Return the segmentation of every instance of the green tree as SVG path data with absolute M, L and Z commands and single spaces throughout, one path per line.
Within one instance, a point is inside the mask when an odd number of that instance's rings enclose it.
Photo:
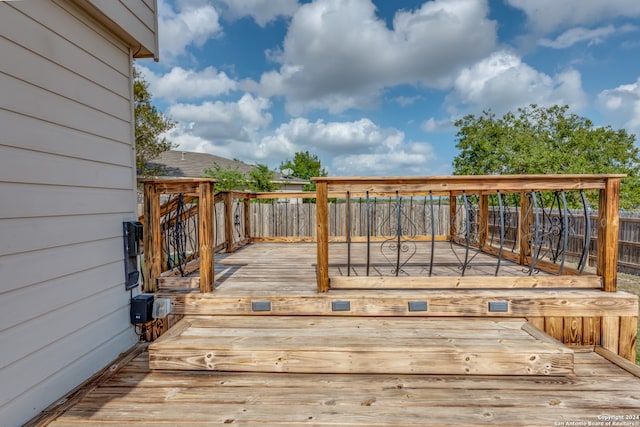
M 274 172 L 269 169 L 267 165 L 263 164 L 257 164 L 249 171 L 249 187 L 252 191 L 261 192 L 270 192 L 278 190 L 280 186 L 273 182 Z
M 247 178 L 245 174 L 237 168 L 223 168 L 216 164 L 215 164 L 213 168 L 204 169 L 203 176 L 217 179 L 218 181 L 215 185 L 215 190 L 218 191 L 243 190 L 247 189 Z
M 454 123 L 457 128 L 457 147 L 460 151 L 453 161 L 454 174 L 461 175 L 504 174 L 604 174 L 624 173 L 628 175 L 621 185 L 621 208 L 635 208 L 640 206 L 640 152 L 634 144 L 636 136 L 623 129 L 615 130 L 609 126 L 597 127 L 588 119 L 568 112 L 569 106 L 554 106 L 546 108 L 533 104 L 526 108 L 519 108 L 516 113 L 509 112 L 499 118 L 488 110 L 480 116 L 468 115 Z
M 148 89 L 148 84 L 140 74 L 138 70 L 134 67 L 134 100 L 135 122 L 136 164 L 137 172 L 139 176 L 150 176 L 160 174 L 161 170 L 157 167 L 153 167 L 149 165 L 150 161 L 158 157 L 162 152 L 170 150 L 174 145 L 165 137 L 162 134 L 172 129 L 176 126 L 176 122 L 167 117 L 154 106 L 151 103 L 152 96 Z
M 308 151 L 303 152 L 295 152 L 293 159 L 287 159 L 280 164 L 280 170 L 291 169 L 292 171 L 292 176 L 302 179 L 307 180 L 313 177 L 318 177 L 327 176 L 327 171 L 321 165 L 321 161 L 319 160 L 317 155 L 311 155 Z M 315 191 L 315 183 L 311 182 L 310 184 L 307 184 L 302 188 L 306 191 Z

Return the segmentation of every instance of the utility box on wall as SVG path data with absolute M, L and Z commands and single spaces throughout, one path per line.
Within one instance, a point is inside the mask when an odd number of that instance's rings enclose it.
M 123 236 L 125 263 L 125 286 L 127 290 L 137 287 L 139 283 L 140 273 L 138 269 L 138 257 L 142 252 L 142 224 L 137 221 L 125 221 L 123 224 Z
M 131 299 L 131 311 L 130 309 L 131 323 L 134 324 L 140 324 L 149 322 L 153 319 L 153 315 L 154 295 L 150 294 L 141 294 L 136 296 Z

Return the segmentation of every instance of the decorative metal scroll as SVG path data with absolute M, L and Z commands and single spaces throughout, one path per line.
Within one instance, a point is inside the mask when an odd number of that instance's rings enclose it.
M 580 197 L 578 201 L 582 203 L 582 209 L 584 224 L 584 240 L 578 252 L 569 253 L 569 245 L 571 237 L 577 235 L 574 229 L 576 218 L 569 208 L 567 201 L 567 194 L 562 190 L 551 193 L 529 192 L 525 194 L 528 208 L 523 217 L 529 219 L 522 224 L 522 232 L 526 240 L 530 254 L 531 262 L 526 272 L 530 275 L 539 273 L 538 265 L 543 261 L 550 262 L 558 265 L 558 275 L 563 273 L 569 255 L 578 256 L 577 268 L 581 273 L 588 262 L 588 254 L 591 235 L 591 227 L 588 204 L 584 192 L 580 192 Z
M 512 194 L 502 195 L 499 191 L 495 195 L 489 195 L 489 240 L 490 246 L 499 248 L 500 253 L 507 251 L 514 253 L 518 248 L 518 235 L 519 209 L 520 199 L 519 194 Z
M 386 225 L 388 223 L 390 238 L 384 240 L 380 247 L 381 254 L 391 267 L 391 273 L 396 276 L 409 274 L 404 269 L 405 265 L 413 258 L 417 250 L 416 243 L 410 240 L 411 236 L 415 236 L 415 225 L 408 214 L 402 208 L 402 199 L 396 191 L 395 208 L 382 223 Z
M 472 267 L 472 262 L 479 252 L 480 233 L 487 219 L 481 216 L 479 206 L 480 197 L 474 194 L 470 195 L 463 191 L 462 195 L 457 197 L 456 204 L 456 215 L 451 219 L 452 227 L 455 231 L 454 237 L 450 242 L 452 251 L 459 263 L 458 267 L 463 277 L 467 270 Z
M 172 270 L 177 269 L 181 276 L 185 276 L 185 267 L 188 262 L 198 257 L 198 223 L 197 216 L 198 208 L 196 199 L 192 197 L 186 197 L 182 194 L 171 195 L 166 205 L 168 209 L 161 222 L 161 228 L 163 239 L 163 251 L 166 270 Z
M 351 230 L 353 226 L 351 215 L 357 215 L 359 219 L 354 230 L 359 236 L 366 237 L 365 275 L 369 277 L 374 269 L 378 274 L 398 276 L 415 274 L 420 275 L 428 271 L 429 277 L 432 273 L 434 261 L 435 228 L 434 199 L 432 194 L 422 199 L 411 197 L 404 198 L 397 192 L 395 198 L 371 198 L 367 192 L 363 197 L 352 200 L 348 194 L 345 206 L 347 214 L 347 249 L 347 275 L 351 274 L 352 270 L 351 249 Z M 417 246 L 416 237 L 430 234 L 432 238 L 430 244 L 431 248 L 428 269 L 423 261 L 416 262 Z M 380 236 L 384 238 L 379 246 L 380 257 L 374 257 L 371 252 L 372 236 Z M 372 257 L 378 260 L 372 262 Z
M 244 214 L 243 204 L 234 199 L 232 202 L 233 206 L 233 231 L 232 242 L 237 242 L 242 240 L 245 234 L 244 229 L 243 212 Z

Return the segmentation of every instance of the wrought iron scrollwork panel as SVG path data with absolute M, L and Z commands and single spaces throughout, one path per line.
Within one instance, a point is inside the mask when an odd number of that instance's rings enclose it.
M 241 202 L 236 199 L 232 200 L 233 208 L 233 235 L 232 242 L 236 243 L 244 239 L 245 234 L 244 225 L 244 206 Z
M 404 199 L 397 193 L 395 199 L 388 199 L 388 209 L 383 210 L 383 217 L 377 234 L 387 236 L 380 246 L 380 251 L 383 258 L 389 266 L 390 273 L 395 276 L 404 275 L 409 275 L 409 271 L 405 268 L 409 262 L 413 259 L 417 252 L 416 242 L 411 240 L 416 236 L 417 227 L 412 218 L 413 199 Z
M 487 219 L 480 216 L 480 197 L 474 194 L 468 195 L 465 191 L 464 193 L 456 198 L 456 213 L 452 220 L 452 228 L 455 232 L 453 237 L 450 242 L 452 251 L 458 261 L 458 268 L 463 276 L 468 269 L 472 268 L 472 262 L 479 252 L 480 236 Z
M 164 260 L 167 270 L 177 269 L 181 276 L 185 276 L 185 267 L 188 262 L 197 257 L 198 253 L 198 214 L 197 200 L 192 197 L 186 197 L 182 194 L 178 194 L 170 196 L 166 204 L 167 209 L 165 214 L 161 220 L 161 229 L 163 237 L 163 246 Z
M 570 208 L 566 191 L 545 192 L 529 192 L 525 194 L 527 201 L 527 210 L 522 217 L 526 219 L 522 225 L 522 231 L 530 253 L 531 263 L 526 271 L 529 275 L 539 273 L 538 265 L 543 261 L 558 264 L 558 274 L 562 274 L 569 259 L 576 259 L 575 263 L 579 272 L 583 271 L 588 260 L 589 243 L 591 238 L 589 211 L 587 200 L 583 191 L 579 192 L 579 197 L 571 197 L 574 206 L 578 201 L 583 209 L 575 211 L 583 213 L 584 231 L 582 244 L 580 244 L 576 251 L 569 251 L 570 241 L 577 239 L 578 234 L 575 229 L 579 218 Z

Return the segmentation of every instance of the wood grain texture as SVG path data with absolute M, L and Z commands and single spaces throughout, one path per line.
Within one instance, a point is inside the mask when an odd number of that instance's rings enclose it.
M 162 248 L 160 224 L 160 196 L 154 183 L 144 183 L 144 216 L 146 220 L 143 224 L 144 264 L 143 263 L 144 285 L 144 292 L 155 292 L 157 289 L 157 279 L 161 273 Z
M 620 317 L 612 314 L 602 317 L 601 324 L 601 345 L 606 349 L 618 354 L 619 349 L 620 327 Z
M 374 295 L 362 294 L 362 291 L 333 291 L 326 293 L 299 293 L 288 295 L 276 295 L 268 293 L 223 293 L 220 288 L 215 296 L 204 294 L 162 293 L 158 295 L 172 298 L 174 312 L 179 314 L 196 315 L 219 313 L 228 315 L 243 314 L 265 314 L 260 312 L 254 313 L 251 308 L 252 301 L 271 301 L 271 315 L 329 315 L 368 316 L 466 317 L 479 316 L 504 317 L 546 317 L 550 326 L 545 325 L 545 332 L 561 340 L 564 334 L 563 317 L 595 317 L 616 315 L 628 316 L 637 314 L 637 300 L 632 296 L 624 294 L 611 294 L 610 298 L 603 298 L 601 291 L 574 291 L 514 290 L 510 291 L 466 290 L 439 290 L 419 295 L 398 291 L 379 291 Z M 505 301 L 509 303 L 509 311 L 505 313 L 489 311 L 488 303 L 492 301 Z M 426 301 L 428 305 L 428 312 L 410 312 L 407 303 L 417 300 Z M 350 300 L 350 312 L 333 312 L 331 302 Z M 558 319 L 548 320 L 551 316 Z
M 201 293 L 214 291 L 214 279 L 215 275 L 214 262 L 214 247 L 215 241 L 214 234 L 215 230 L 214 199 L 214 184 L 210 182 L 199 182 L 198 187 L 199 198 L 198 205 L 198 248 L 200 256 L 200 280 L 199 285 Z
M 545 318 L 545 332 L 552 337 L 562 342 L 564 335 L 564 330 L 563 317 L 557 316 L 550 316 Z
M 358 322 L 353 319 L 293 317 L 282 318 L 276 316 L 260 318 L 239 318 L 233 317 L 201 319 L 184 328 L 179 334 L 163 337 L 149 347 L 151 369 L 174 369 L 258 372 L 428 374 L 486 375 L 563 375 L 573 373 L 573 352 L 562 345 L 549 339 L 541 332 L 522 328 L 527 322 L 521 319 L 493 320 L 474 319 L 441 321 L 429 319 L 371 318 Z
M 329 291 L 329 243 L 328 239 L 329 235 L 328 196 L 328 192 L 326 183 L 318 183 L 316 187 L 316 229 L 317 243 L 317 290 L 321 293 Z
M 121 369 L 125 368 L 128 364 L 146 350 L 147 344 L 142 343 L 134 346 L 110 364 L 99 371 L 67 394 L 64 399 L 58 400 L 45 409 L 36 417 L 24 424 L 24 427 L 44 427 L 70 409 L 84 398 L 118 373 Z
M 570 345 L 583 345 L 583 326 L 581 317 L 565 317 L 563 320 L 563 339 L 560 341 Z
M 351 277 L 339 276 L 331 278 L 330 289 L 441 289 L 445 288 L 456 289 L 474 289 L 501 288 L 508 289 L 521 288 L 542 289 L 546 288 L 597 289 L 601 287 L 600 280 L 597 276 L 539 276 L 505 277 L 467 276 L 460 277 L 450 276 L 418 277 L 389 277 L 385 276 L 369 277 Z
M 600 414 L 633 413 L 637 408 L 640 379 L 601 356 L 600 351 L 621 363 L 625 360 L 598 347 L 598 353 L 575 353 L 574 360 L 576 374 L 571 376 L 529 376 L 310 374 L 171 371 L 153 372 L 148 369 L 148 353 L 143 353 L 123 367 L 116 375 L 92 388 L 84 398 L 71 404 L 58 414 L 47 419 L 52 427 L 88 425 L 108 425 L 121 424 L 154 427 L 170 424 L 190 425 L 237 424 L 248 426 L 316 425 L 389 426 L 407 425 L 418 426 L 466 425 L 483 426 L 548 426 L 560 421 L 593 422 Z M 638 368 L 627 362 L 629 368 Z
M 636 346 L 638 326 L 638 316 L 620 316 L 619 335 L 619 343 L 618 354 L 622 357 L 632 362 L 636 362 Z
M 597 272 L 603 279 L 604 290 L 608 292 L 616 292 L 617 274 L 618 242 L 619 232 L 619 208 L 620 186 L 620 178 L 608 178 L 606 182 L 605 188 L 600 190 L 598 218 Z
M 583 317 L 582 322 L 583 320 L 583 345 L 600 345 L 601 327 L 601 322 L 599 317 Z

